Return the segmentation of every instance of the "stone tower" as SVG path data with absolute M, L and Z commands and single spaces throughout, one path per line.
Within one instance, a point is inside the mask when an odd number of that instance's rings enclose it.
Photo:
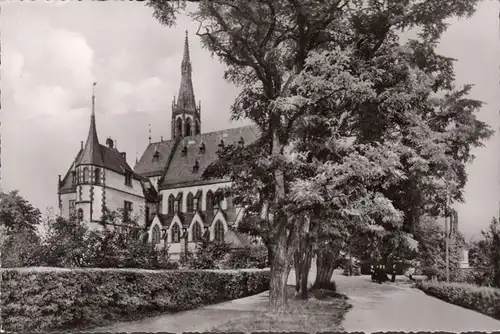
M 93 92 L 92 99 L 92 108 L 90 120 L 90 125 L 87 139 L 85 143 L 81 157 L 76 163 L 75 168 L 77 183 L 77 196 L 75 205 L 79 218 L 89 222 L 101 219 L 101 205 L 100 201 L 96 201 L 96 190 L 101 194 L 104 173 L 103 172 L 104 161 L 97 134 L 95 116 L 95 95 Z M 95 83 L 92 85 L 95 87 Z
M 175 96 L 172 105 L 172 114 L 171 127 L 172 139 L 176 138 L 180 138 L 193 135 L 200 134 L 201 130 L 200 104 L 196 105 L 191 74 L 192 70 L 189 51 L 188 37 L 188 33 L 186 29 L 184 49 L 181 67 L 181 81 L 177 101 L 175 101 Z

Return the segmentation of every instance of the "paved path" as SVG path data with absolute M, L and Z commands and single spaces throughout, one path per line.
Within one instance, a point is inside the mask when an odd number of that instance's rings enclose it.
M 399 278 L 399 282 L 382 284 L 372 283 L 369 276 L 346 277 L 336 273 L 333 278 L 337 284 L 338 292 L 348 296 L 353 307 L 347 314 L 342 325 L 347 332 L 360 331 L 367 333 L 379 331 L 445 331 L 452 332 L 475 331 L 485 331 L 490 332 L 500 330 L 500 321 L 476 312 L 448 303 L 427 295 L 421 291 L 413 288 L 406 282 L 402 282 L 403 278 Z

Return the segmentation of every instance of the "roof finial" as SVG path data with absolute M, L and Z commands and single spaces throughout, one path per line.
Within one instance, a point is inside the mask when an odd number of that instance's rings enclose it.
M 95 82 L 93 83 L 92 94 L 92 115 L 95 115 L 95 87 L 97 83 Z
M 149 143 L 151 143 L 151 124 L 149 124 Z

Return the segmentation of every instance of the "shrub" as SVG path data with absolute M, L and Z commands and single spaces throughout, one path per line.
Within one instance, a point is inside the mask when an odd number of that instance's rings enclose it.
M 500 320 L 500 289 L 489 287 L 480 287 L 463 283 L 426 282 L 418 281 L 415 286 L 427 294 L 435 297 L 447 302 L 473 310 L 495 318 Z
M 262 269 L 268 267 L 268 252 L 266 247 L 262 245 L 254 245 L 250 246 L 246 246 L 242 248 L 236 249 L 229 253 L 225 255 L 223 259 L 218 263 L 222 268 L 233 269 L 255 268 Z
M 186 262 L 186 266 L 191 269 L 220 269 L 219 263 L 224 257 L 227 254 L 231 251 L 230 245 L 224 241 L 220 241 L 214 240 L 210 241 L 204 240 L 198 245 L 194 254 L 189 254 L 189 257 Z
M 238 271 L 204 270 L 169 271 L 163 270 L 121 269 L 82 269 L 42 268 L 25 268 L 21 269 L 2 269 L 1 300 L 3 329 L 7 331 L 39 331 L 60 330 L 104 325 L 114 320 L 137 318 L 138 315 L 147 315 L 157 312 L 175 312 L 259 293 L 269 288 L 270 275 L 268 270 Z

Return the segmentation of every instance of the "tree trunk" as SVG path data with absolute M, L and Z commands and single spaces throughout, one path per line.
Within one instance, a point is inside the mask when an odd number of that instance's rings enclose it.
M 269 298 L 270 300 L 270 313 L 279 314 L 285 312 L 287 305 L 287 298 L 286 291 L 288 276 L 291 269 L 291 262 L 287 255 L 287 239 L 286 230 L 283 230 L 276 238 L 273 243 L 269 245 L 269 252 L 270 250 L 272 260 L 270 269 L 271 273 Z
M 312 256 L 312 245 L 310 241 L 306 240 L 305 248 L 305 252 L 303 256 L 302 266 L 301 273 L 301 285 L 300 298 L 303 299 L 307 299 L 308 297 L 308 279 L 311 266 Z
M 338 267 L 339 262 L 337 258 L 337 254 L 328 246 L 322 248 L 317 250 L 316 268 L 317 272 L 315 281 L 312 287 L 317 289 L 329 287 L 334 270 Z

